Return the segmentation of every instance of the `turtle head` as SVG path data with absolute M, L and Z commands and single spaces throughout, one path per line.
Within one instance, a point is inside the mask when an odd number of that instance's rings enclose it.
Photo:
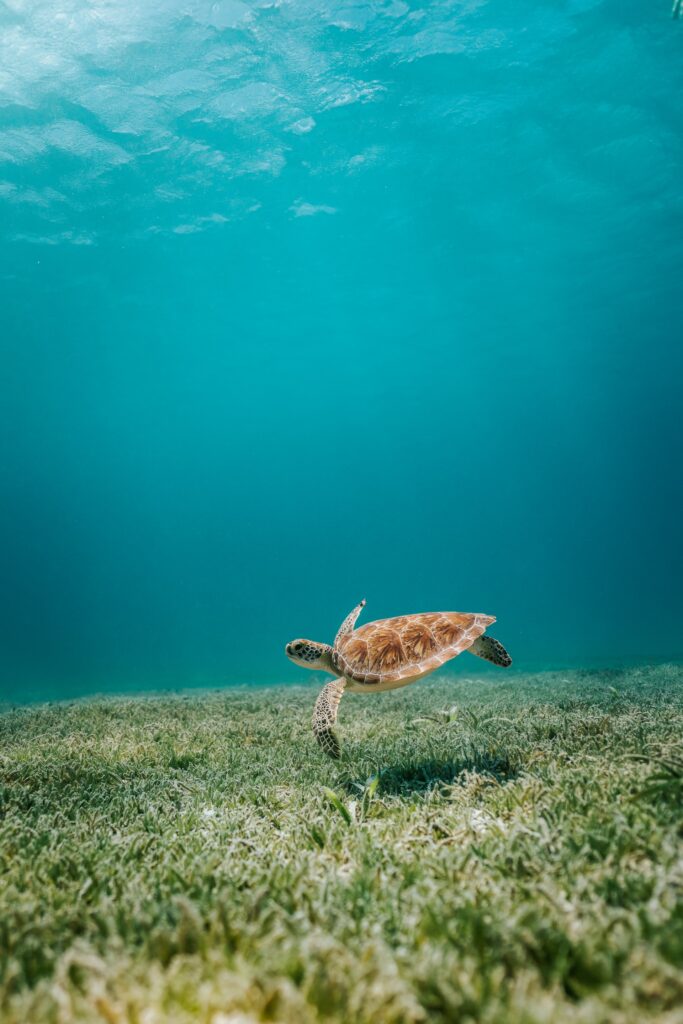
M 286 645 L 285 652 L 288 658 L 296 664 L 312 670 L 334 671 L 332 667 L 331 656 L 332 650 L 330 645 L 305 639 L 296 639 Z

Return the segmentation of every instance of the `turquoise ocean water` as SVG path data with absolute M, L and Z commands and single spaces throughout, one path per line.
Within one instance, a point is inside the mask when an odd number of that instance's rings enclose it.
M 110 2 L 9 0 L 0 7 L 0 693 L 6 699 L 161 687 L 300 680 L 306 675 L 283 658 L 284 642 L 299 635 L 330 641 L 344 615 L 362 596 L 368 599 L 365 620 L 413 611 L 466 610 L 497 614 L 496 631 L 522 669 L 678 659 L 683 656 L 681 383 L 683 367 L 683 26 L 656 0 L 369 2 L 318 0 Z M 467 674 L 488 669 L 464 656 L 450 667 Z

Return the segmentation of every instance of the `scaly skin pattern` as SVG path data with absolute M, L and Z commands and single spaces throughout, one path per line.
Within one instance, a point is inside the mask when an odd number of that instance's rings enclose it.
M 470 648 L 471 653 L 492 663 L 498 666 L 508 668 L 512 663 L 512 659 L 506 650 L 500 642 L 494 638 L 489 636 L 480 636 Z
M 345 688 L 345 678 L 335 678 L 327 683 L 317 698 L 313 715 L 313 729 L 314 735 L 324 752 L 335 759 L 340 757 L 341 750 L 339 741 L 333 730 L 337 717 L 339 704 Z
M 339 643 L 342 638 L 350 634 L 353 630 L 355 623 L 366 603 L 364 598 L 347 616 L 344 620 L 337 633 L 335 640 L 335 646 Z
M 490 625 L 496 621 L 495 617 L 483 614 L 451 612 L 437 612 L 409 615 L 375 621 L 352 631 L 341 633 L 335 643 L 332 659 L 335 670 L 347 679 L 347 688 L 354 692 L 375 692 L 404 686 L 430 673 L 472 646 Z

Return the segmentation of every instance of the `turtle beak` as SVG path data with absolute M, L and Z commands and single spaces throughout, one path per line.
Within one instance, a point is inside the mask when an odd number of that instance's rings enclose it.
M 291 656 L 291 645 L 292 644 L 288 643 L 285 648 L 285 652 L 288 657 Z

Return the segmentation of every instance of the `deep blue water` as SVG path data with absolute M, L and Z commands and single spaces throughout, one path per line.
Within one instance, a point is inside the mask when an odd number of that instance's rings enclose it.
M 668 660 L 683 657 L 682 516 L 683 22 L 671 21 L 666 0 L 455 2 L 168 0 L 156 3 L 11 0 L 0 7 L 0 696 L 16 698 L 121 689 L 303 679 L 283 655 L 284 642 L 299 635 L 330 641 L 346 612 L 363 596 L 369 601 L 364 620 L 412 611 L 461 610 L 497 614 L 495 630 L 521 669 Z M 463 655 L 452 669 L 480 673 L 485 665 Z

